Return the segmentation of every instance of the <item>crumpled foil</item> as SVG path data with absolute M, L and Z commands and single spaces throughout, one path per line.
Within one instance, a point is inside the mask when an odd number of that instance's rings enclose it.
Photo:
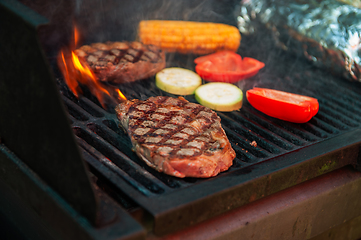
M 335 74 L 343 76 L 349 80 L 361 82 L 361 41 L 360 37 L 361 31 L 361 9 L 340 2 L 336 0 L 243 0 L 241 3 L 240 13 L 238 17 L 238 27 L 241 33 L 246 35 L 251 34 L 255 34 L 262 29 L 269 31 L 275 40 L 276 45 L 286 50 L 305 57 L 319 67 L 325 68 Z

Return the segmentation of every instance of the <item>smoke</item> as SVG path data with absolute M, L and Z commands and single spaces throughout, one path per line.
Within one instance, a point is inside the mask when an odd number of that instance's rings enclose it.
M 74 4 L 75 18 L 81 32 L 84 37 L 85 44 L 94 42 L 117 41 L 133 41 L 137 39 L 137 33 L 138 25 L 141 20 L 159 19 L 162 20 L 176 20 L 220 22 L 236 26 L 236 16 L 235 9 L 238 1 L 232 0 L 174 0 L 154 0 L 150 1 L 144 0 L 127 0 L 123 1 L 109 0 L 76 0 Z
M 20 0 L 20 2 L 34 10 L 49 19 L 50 25 L 40 28 L 41 41 L 48 56 L 55 57 L 61 48 L 69 44 L 72 38 L 74 21 L 80 31 L 81 41 L 79 44 L 88 44 L 96 42 L 117 41 L 133 41 L 137 39 L 137 33 L 138 25 L 141 20 L 159 19 L 162 20 L 180 20 L 210 22 L 217 22 L 237 26 L 236 18 L 239 11 L 239 0 L 123 0 L 39 0 L 35 1 L 27 0 Z

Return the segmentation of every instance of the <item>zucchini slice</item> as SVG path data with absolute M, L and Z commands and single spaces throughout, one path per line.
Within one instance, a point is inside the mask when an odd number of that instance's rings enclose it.
M 176 67 L 172 67 L 170 68 L 166 68 L 157 73 L 155 79 L 155 83 L 157 87 L 164 91 L 172 94 L 181 95 L 189 95 L 193 94 L 196 89 L 202 84 L 202 80 L 200 76 L 196 73 L 190 70 Z
M 241 89 L 234 85 L 229 83 L 214 82 L 212 83 L 208 83 L 201 86 L 196 89 L 195 94 L 195 99 L 202 105 L 214 110 L 219 111 L 227 112 L 237 110 L 242 107 L 243 99 L 243 93 Z

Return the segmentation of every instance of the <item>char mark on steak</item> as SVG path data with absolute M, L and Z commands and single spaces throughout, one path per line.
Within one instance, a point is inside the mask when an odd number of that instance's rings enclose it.
M 145 101 L 137 100 L 129 100 L 118 105 L 115 110 L 120 123 L 121 127 L 126 130 L 130 138 L 135 151 L 139 157 L 145 161 L 149 166 L 156 169 L 157 171 L 181 178 L 186 177 L 194 177 L 205 178 L 215 176 L 219 173 L 227 170 L 232 164 L 235 154 L 221 125 L 219 116 L 213 111 L 201 105 L 189 102 L 182 97 L 176 98 L 161 96 L 156 97 L 152 97 Z
M 154 75 L 165 67 L 165 53 L 160 49 L 152 45 L 145 45 L 139 42 L 108 42 L 104 43 L 94 43 L 90 45 L 85 45 L 74 51 L 81 61 L 81 62 L 87 64 L 93 71 L 99 80 L 114 83 L 125 83 L 148 78 Z

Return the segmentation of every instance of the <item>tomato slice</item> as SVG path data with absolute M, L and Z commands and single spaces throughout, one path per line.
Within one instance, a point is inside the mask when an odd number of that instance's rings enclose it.
M 264 88 L 254 88 L 246 91 L 246 96 L 248 101 L 253 107 L 269 116 L 277 118 L 283 120 L 296 123 L 304 123 L 310 120 L 314 116 L 316 115 L 319 109 L 319 104 L 317 99 L 310 97 L 276 90 Z
M 208 81 L 223 82 L 227 82 L 232 83 L 248 78 L 257 74 L 259 70 L 265 66 L 265 64 L 255 59 L 246 57 L 244 59 L 239 55 L 231 51 L 221 51 L 216 53 L 200 57 L 195 59 L 194 62 L 197 64 L 195 68 L 196 72 L 204 79 Z

